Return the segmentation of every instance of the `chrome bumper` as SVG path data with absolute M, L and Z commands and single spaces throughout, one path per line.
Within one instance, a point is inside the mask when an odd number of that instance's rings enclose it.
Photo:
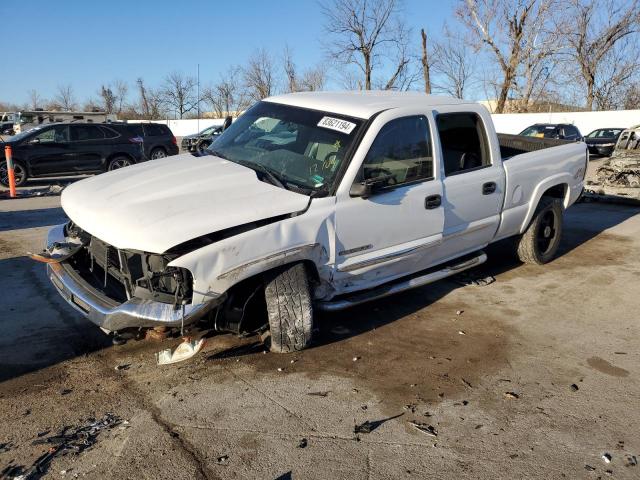
M 114 331 L 135 327 L 155 327 L 159 326 L 176 327 L 193 323 L 224 301 L 224 295 L 217 297 L 206 303 L 175 307 L 170 304 L 134 298 L 122 303 L 117 302 L 92 287 L 76 272 L 67 261 L 55 264 L 47 264 L 47 275 L 60 294 L 69 304 L 92 322 L 105 330 Z M 62 226 L 56 226 L 49 233 L 49 244 L 53 241 L 61 241 L 64 237 Z

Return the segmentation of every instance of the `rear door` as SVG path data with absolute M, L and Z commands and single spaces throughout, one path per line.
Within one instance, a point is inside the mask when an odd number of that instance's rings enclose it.
M 505 175 L 502 167 L 499 149 L 489 141 L 489 135 L 496 137 L 490 122 L 477 112 L 451 107 L 455 111 L 435 112 L 441 158 L 444 172 L 443 182 L 444 230 L 440 257 L 444 260 L 480 249 L 488 244 L 494 237 L 499 226 L 505 187 Z
M 31 173 L 36 176 L 63 173 L 71 171 L 74 159 L 74 155 L 69 144 L 69 125 L 55 125 L 50 127 L 45 127 L 37 134 L 21 145 L 24 149 L 25 153 L 25 157 L 30 165 Z
M 85 172 L 90 172 L 102 170 L 107 149 L 104 131 L 98 125 L 70 125 L 70 133 L 71 147 L 75 153 L 74 167 L 74 171 Z
M 340 293 L 371 287 L 421 270 L 436 262 L 434 254 L 441 241 L 444 218 L 441 206 L 442 186 L 434 160 L 432 136 L 433 126 L 426 112 L 413 110 L 391 111 L 380 114 L 370 128 L 353 160 L 338 192 L 336 210 L 336 270 L 334 279 Z M 351 197 L 349 193 L 351 186 L 379 176 L 389 176 L 391 181 L 368 198 Z

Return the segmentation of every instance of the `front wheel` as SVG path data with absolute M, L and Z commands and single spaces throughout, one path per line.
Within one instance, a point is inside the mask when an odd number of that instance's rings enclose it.
M 19 161 L 13 160 L 14 169 L 15 187 L 23 186 L 26 182 L 28 177 L 26 167 Z M 8 170 L 7 165 L 5 159 L 0 162 L 0 184 L 6 187 L 9 187 L 9 183 Z
M 152 150 L 150 157 L 155 160 L 155 159 L 159 159 L 167 157 L 167 152 L 162 148 L 156 148 Z
M 265 286 L 265 297 L 271 336 L 271 351 L 279 353 L 285 353 L 302 350 L 310 344 L 313 330 L 313 313 L 309 282 L 305 266 L 301 262 L 286 267 L 267 279 Z
M 126 157 L 122 156 L 119 156 L 114 158 L 109 162 L 108 167 L 108 171 L 111 171 L 129 166 L 133 164 L 134 162 L 130 159 Z
M 543 197 L 540 202 L 529 226 L 519 240 L 517 250 L 518 256 L 522 262 L 539 265 L 546 264 L 554 258 L 560 245 L 563 223 L 563 207 L 561 201 L 553 198 Z

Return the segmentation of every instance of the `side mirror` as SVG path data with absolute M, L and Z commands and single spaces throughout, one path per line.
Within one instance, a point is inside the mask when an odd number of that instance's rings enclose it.
M 360 183 L 354 183 L 351 187 L 349 194 L 352 197 L 360 197 L 365 199 L 371 196 L 372 192 L 372 184 L 367 181 Z

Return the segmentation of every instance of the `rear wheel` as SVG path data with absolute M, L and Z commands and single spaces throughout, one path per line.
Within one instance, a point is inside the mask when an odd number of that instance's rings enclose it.
M 121 155 L 110 160 L 108 167 L 108 171 L 111 171 L 126 167 L 132 165 L 134 162 L 130 159 Z
M 563 208 L 562 203 L 559 199 L 543 197 L 538 206 L 531 222 L 528 228 L 520 238 L 517 249 L 518 256 L 522 262 L 539 265 L 546 264 L 554 258 L 560 245 L 563 222 Z
M 265 297 L 271 337 L 271 351 L 279 353 L 286 353 L 301 350 L 308 346 L 311 340 L 313 325 L 313 311 L 308 277 L 304 264 L 298 263 L 286 267 L 275 274 L 265 283 Z
M 151 151 L 151 159 L 158 159 L 167 157 L 167 152 L 162 148 L 156 148 Z
M 22 162 L 14 160 L 13 162 L 14 168 L 15 186 L 18 187 L 24 185 L 26 182 L 28 177 L 26 168 Z M 7 166 L 6 161 L 0 161 L 0 182 L 3 186 L 8 187 L 9 185 L 8 170 Z

